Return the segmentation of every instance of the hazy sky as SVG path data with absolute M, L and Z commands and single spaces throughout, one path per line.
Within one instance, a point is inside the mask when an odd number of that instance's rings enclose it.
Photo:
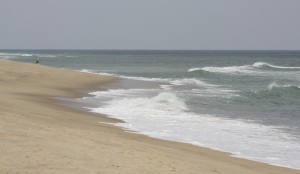
M 281 49 L 300 50 L 300 0 L 0 0 L 0 49 L 195 49 L 199 50 L 216 49 L 263 49 L 272 50 Z

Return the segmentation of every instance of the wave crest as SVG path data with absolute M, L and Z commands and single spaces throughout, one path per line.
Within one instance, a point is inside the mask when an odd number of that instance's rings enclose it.
M 127 97 L 121 99 L 117 99 L 109 101 L 105 106 L 97 108 L 90 108 L 92 112 L 96 112 L 110 115 L 115 116 L 121 115 L 129 117 L 133 116 L 140 117 L 145 114 L 156 117 L 161 117 L 161 118 L 165 117 L 169 115 L 177 115 L 183 112 L 189 110 L 183 99 L 179 98 L 179 97 L 172 93 L 166 92 L 162 92 L 155 96 L 150 98 L 146 97 L 135 98 Z M 113 109 L 111 108 L 116 108 L 117 106 L 118 110 Z
M 192 68 L 188 69 L 188 72 L 202 71 L 206 72 L 215 73 L 234 74 L 253 74 L 257 73 L 260 74 L 265 73 L 267 72 L 259 71 L 261 69 L 270 69 L 277 70 L 275 69 L 284 70 L 300 70 L 300 67 L 289 67 L 273 65 L 265 62 L 255 62 L 254 64 L 250 65 L 233 66 L 219 67 L 208 67 L 196 68 Z
M 187 71 L 190 72 L 199 71 L 203 69 L 201 68 L 191 68 Z
M 277 82 L 272 82 L 272 83 L 268 85 L 268 89 L 270 90 L 282 88 L 282 89 L 286 88 L 287 90 L 289 88 L 300 89 L 300 84 L 299 86 L 291 84 L 284 84 L 284 85 L 276 83 Z
M 270 64 L 263 62 L 257 62 L 253 64 L 253 67 L 258 68 L 267 68 L 282 69 L 300 69 L 300 67 L 290 67 L 278 66 Z
M 218 86 L 216 85 L 210 84 L 200 80 L 193 78 L 183 78 L 185 79 L 180 79 L 174 80 L 170 82 L 173 85 L 178 85 L 176 86 L 185 85 L 193 85 L 201 87 L 207 87 Z

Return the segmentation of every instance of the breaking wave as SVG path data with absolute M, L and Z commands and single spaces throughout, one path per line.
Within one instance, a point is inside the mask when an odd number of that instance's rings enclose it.
M 199 71 L 203 69 L 199 68 L 191 68 L 187 71 L 190 72 Z
M 263 62 L 257 62 L 252 65 L 252 66 L 256 68 L 266 68 L 281 69 L 300 69 L 300 67 L 290 67 L 278 66 L 270 64 Z
M 136 98 L 126 97 L 119 99 L 115 99 L 107 102 L 107 106 L 96 108 L 89 108 L 94 112 L 102 113 L 117 116 L 124 115 L 122 116 L 130 117 L 135 116 L 140 117 L 141 115 L 145 115 L 145 113 L 154 117 L 163 117 L 169 115 L 177 115 L 183 111 L 189 110 L 183 99 L 179 98 L 175 94 L 167 92 L 163 92 L 153 97 L 140 97 Z M 103 95 L 103 93 L 98 93 L 97 97 Z M 117 110 L 111 110 L 111 108 L 117 107 Z
M 209 67 L 195 68 L 191 68 L 187 71 L 190 72 L 201 72 L 203 71 L 212 73 L 216 73 L 235 74 L 245 74 L 262 73 L 266 73 L 261 71 L 259 71 L 264 69 L 266 70 L 270 69 L 277 70 L 275 69 L 282 70 L 300 70 L 300 67 L 292 67 L 278 66 L 263 62 L 255 62 L 254 64 L 250 65 L 235 66 L 219 67 Z
M 199 80 L 194 78 L 182 78 L 184 79 L 179 79 L 171 81 L 171 84 L 174 85 L 180 86 L 181 85 L 192 85 L 200 87 L 209 87 L 218 86 L 216 85 L 215 85 L 207 83 L 204 81 Z
M 283 89 L 296 89 L 300 90 L 300 84 L 299 86 L 291 84 L 279 84 L 275 82 L 274 82 L 270 84 L 269 83 L 268 88 L 269 90 L 282 88 Z
M 141 132 L 149 136 L 153 137 L 182 142 L 186 142 L 197 145 L 208 147 L 233 153 L 235 156 L 244 157 L 274 164 L 286 164 L 280 160 L 286 155 L 286 151 L 293 152 L 289 154 L 288 158 L 296 158 L 299 153 L 298 146 L 292 141 L 293 137 L 281 131 L 279 127 L 262 125 L 241 120 L 235 120 L 216 117 L 212 115 L 198 114 L 189 111 L 188 106 L 182 98 L 173 93 L 167 92 L 160 92 L 156 96 L 148 97 L 135 97 L 127 95 L 120 97 L 113 97 L 113 99 L 105 102 L 100 107 L 88 108 L 91 112 L 106 114 L 115 118 L 124 120 L 126 122 L 115 124 L 131 130 Z M 113 91 L 113 93 L 101 91 L 93 94 L 101 99 L 105 96 L 114 96 L 115 92 L 128 93 L 125 91 Z M 264 154 L 259 153 L 255 148 L 263 148 Z M 211 139 L 215 136 L 219 137 L 216 139 Z M 238 142 L 233 144 L 229 142 Z M 272 158 L 267 158 L 267 156 Z

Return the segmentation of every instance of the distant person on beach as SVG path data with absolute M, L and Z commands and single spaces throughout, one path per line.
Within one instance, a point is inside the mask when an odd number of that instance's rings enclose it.
M 36 60 L 36 64 L 39 64 L 39 60 L 37 58 Z

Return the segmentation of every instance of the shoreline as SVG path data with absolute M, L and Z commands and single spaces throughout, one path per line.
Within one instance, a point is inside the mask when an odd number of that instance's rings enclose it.
M 231 157 L 236 158 L 248 160 L 257 162 L 273 166 L 287 168 L 296 170 L 300 170 L 300 168 L 295 168 L 290 166 L 280 165 L 282 164 L 269 163 L 265 161 L 261 160 L 261 161 L 255 159 L 247 156 L 240 156 L 229 151 L 224 150 L 220 149 L 215 149 L 211 147 L 207 146 L 203 146 L 191 143 L 192 142 L 178 141 L 170 139 L 166 139 L 149 135 L 145 134 L 145 133 L 128 128 L 127 127 L 122 125 L 118 125 L 118 123 L 125 123 L 127 122 L 123 120 L 112 116 L 97 112 L 93 112 L 87 109 L 83 108 L 82 103 L 77 103 L 71 99 L 71 101 L 62 102 L 61 104 L 65 106 L 73 108 L 73 109 L 88 113 L 94 114 L 106 117 L 110 119 L 116 119 L 116 122 L 111 123 L 107 123 L 103 122 L 105 124 L 110 124 L 120 128 L 125 131 L 129 133 L 131 133 L 143 135 L 147 137 L 160 140 L 173 142 L 178 143 L 188 144 L 194 146 L 202 148 L 206 148 L 215 151 L 226 153 Z M 117 82 L 110 83 L 107 85 L 106 83 L 105 88 L 103 88 L 99 91 L 106 90 L 110 90 L 111 88 L 116 89 L 115 84 L 119 89 L 120 85 L 122 90 L 123 89 L 123 85 L 119 83 L 125 83 L 121 81 L 128 81 L 128 79 L 120 77 L 122 78 L 117 80 L 119 81 Z M 94 96 L 88 93 L 90 92 L 96 92 L 100 90 L 92 91 L 94 90 L 82 94 L 85 95 L 81 97 L 92 97 Z M 130 79 L 129 79 L 129 81 L 135 81 Z M 126 86 L 125 89 L 127 89 Z
M 1 165 L 0 172 L 7 173 L 92 173 L 100 172 L 105 173 L 300 173 L 300 171 L 284 167 L 280 167 L 231 156 L 231 154 L 183 143 L 152 138 L 145 135 L 130 133 L 120 127 L 101 122 L 113 123 L 119 120 L 88 112 L 66 107 L 51 97 L 76 98 L 85 95 L 78 90 L 94 90 L 101 89 L 101 84 L 112 82 L 115 78 L 85 73 L 76 72 L 32 64 L 8 61 L 0 61 L 0 79 L 1 83 L 0 92 L 2 96 L 0 108 L 0 148 L 4 150 L 0 158 Z
M 150 134 L 136 130 L 128 128 L 124 125 L 121 124 L 123 123 L 127 123 L 127 121 L 121 119 L 116 116 L 105 115 L 105 114 L 97 112 L 94 112 L 89 109 L 84 108 L 81 104 L 87 104 L 84 102 L 77 102 L 71 99 L 69 102 L 67 98 L 66 102 L 60 103 L 63 105 L 85 112 L 107 117 L 112 119 L 116 119 L 118 121 L 114 123 L 107 123 L 121 128 L 125 131 L 132 133 L 144 135 L 147 137 L 161 140 L 174 142 L 179 143 L 189 144 L 198 147 L 202 148 L 206 148 L 217 151 L 221 152 L 228 153 L 230 157 L 244 159 L 248 160 L 262 163 L 274 166 L 287 168 L 291 169 L 300 170 L 300 168 L 295 168 L 290 166 L 282 165 L 283 164 L 270 163 L 266 161 L 261 160 L 261 161 L 258 160 L 253 157 L 244 155 L 244 156 L 239 155 L 229 151 L 227 151 L 223 149 L 219 149 L 208 146 L 193 144 L 193 142 L 189 142 L 171 139 L 160 137 L 151 136 Z M 136 80 L 128 79 L 121 77 L 117 81 L 107 84 L 103 85 L 106 86 L 99 91 L 104 91 L 114 89 L 130 89 L 127 84 L 134 83 L 134 85 Z M 92 97 L 95 96 L 88 93 L 90 92 L 96 92 L 100 90 L 92 91 L 94 90 L 90 91 L 87 91 L 88 94 L 84 93 L 82 97 Z M 92 108 L 94 108 L 93 105 Z M 87 106 L 90 107 L 92 106 Z

